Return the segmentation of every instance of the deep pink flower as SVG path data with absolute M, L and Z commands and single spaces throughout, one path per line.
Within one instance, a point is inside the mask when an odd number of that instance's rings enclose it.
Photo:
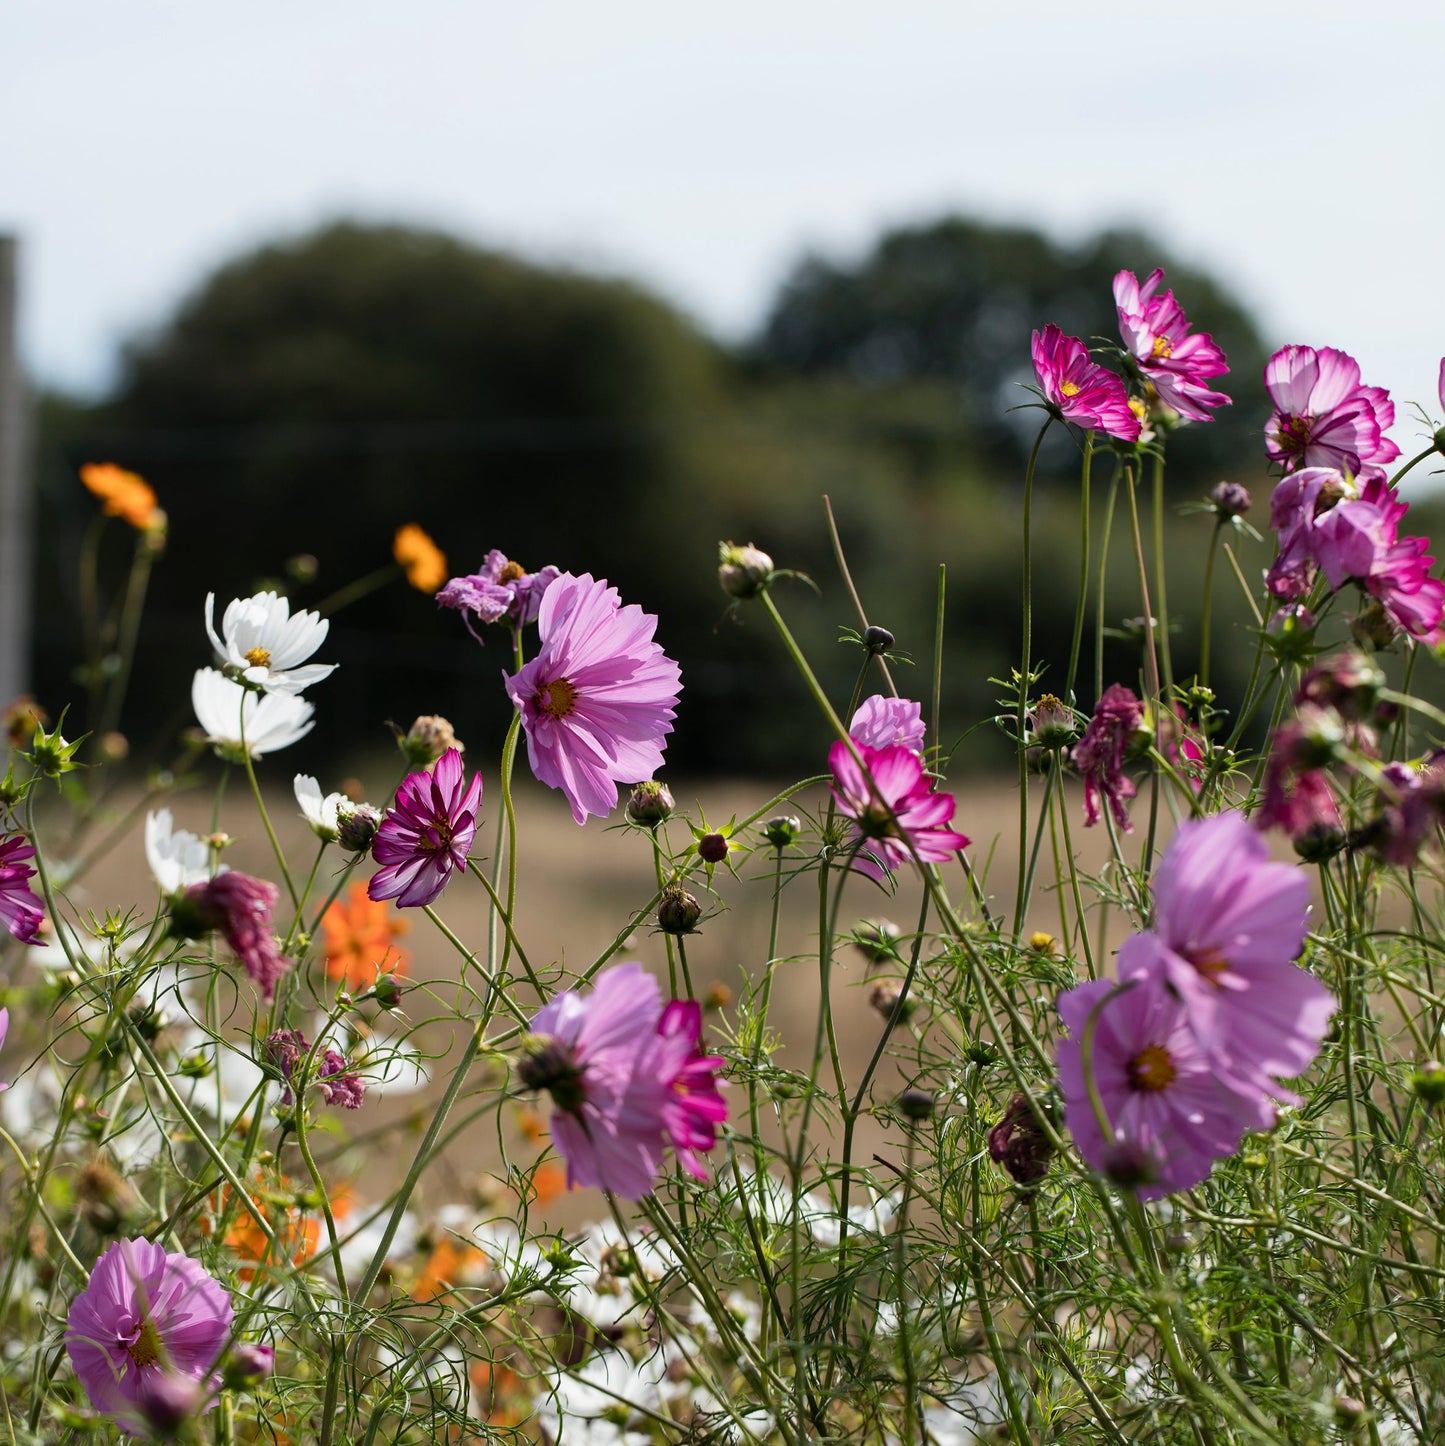
M 567 990 L 555 996 L 533 1019 L 526 1055 L 519 1066 L 519 1076 L 529 1088 L 549 1090 L 555 1106 L 549 1129 L 567 1164 L 569 1184 L 597 1187 L 636 1200 L 649 1193 L 662 1172 L 665 1145 L 670 1142 L 688 1171 L 702 1174 L 696 1150 L 710 1148 L 725 1112 L 714 1080 L 723 1060 L 699 1052 L 701 1014 L 675 1000 L 664 1011 L 659 986 L 637 963 L 625 963 L 602 971 L 588 996 Z
M 1367 827 L 1365 835 L 1372 851 L 1385 862 L 1406 868 L 1415 866 L 1424 845 L 1433 839 L 1445 818 L 1445 751 L 1435 750 L 1417 767 L 1397 762 L 1384 765 L 1377 797 L 1380 809 Z
M 372 857 L 382 866 L 369 882 L 368 895 L 374 902 L 395 898 L 400 908 L 429 905 L 442 891 L 454 871 L 464 870 L 474 837 L 483 783 L 479 772 L 467 786 L 460 750 L 453 746 L 440 755 L 430 772 L 423 770 L 408 775 L 398 789 L 396 799 L 379 826 L 371 846 Z
M 198 1388 L 190 1398 L 199 1412 L 213 1407 L 220 1383 L 215 1367 L 230 1338 L 233 1315 L 230 1294 L 193 1259 L 144 1240 L 123 1239 L 114 1242 L 96 1263 L 85 1289 L 72 1301 L 64 1341 L 77 1376 L 95 1409 L 111 1417 L 123 1432 L 133 1435 L 148 1434 L 156 1412 L 173 1397 L 166 1383 L 178 1377 Z
M 1189 420 L 1212 421 L 1212 409 L 1232 402 L 1227 395 L 1209 389 L 1204 383 L 1229 371 L 1224 353 L 1208 333 L 1191 334 L 1187 317 L 1170 290 L 1159 296 L 1158 289 L 1163 280 L 1164 271 L 1156 267 L 1141 287 L 1134 273 L 1124 270 L 1116 275 L 1113 287 L 1121 335 L 1143 374 L 1154 387 L 1161 402 Z
M 219 930 L 267 1002 L 273 997 L 275 983 L 292 967 L 278 946 L 271 915 L 279 894 L 275 885 L 228 869 L 187 889 L 173 908 L 173 927 L 188 938 Z
M 920 863 L 945 862 L 969 844 L 969 838 L 946 827 L 957 809 L 953 795 L 936 791 L 917 754 L 902 745 L 879 749 L 854 743 L 862 768 L 846 741 L 839 739 L 831 746 L 829 763 L 833 778 L 833 795 L 841 811 L 853 820 L 862 845 L 852 866 L 877 881 L 918 859 Z M 873 777 L 871 785 L 864 769 Z
M 460 611 L 468 628 L 478 640 L 482 641 L 471 620 L 473 615 L 483 624 L 505 621 L 514 627 L 536 620 L 544 592 L 560 574 L 557 567 L 549 565 L 534 573 L 527 573 L 520 564 L 510 560 L 499 550 L 490 550 L 481 569 L 475 574 L 451 579 L 435 594 L 438 605 Z
M 1209 1174 L 1214 1160 L 1234 1155 L 1246 1130 L 1270 1128 L 1275 1114 L 1266 1092 L 1224 1077 L 1193 1028 L 1187 1003 L 1170 989 L 1162 974 L 1138 976 L 1124 989 L 1108 978 L 1087 982 L 1060 995 L 1056 1007 L 1070 1034 L 1058 1044 L 1059 1084 L 1065 1100 L 1065 1122 L 1082 1157 L 1093 1169 L 1138 1183 L 1140 1197 L 1151 1199 L 1198 1184 Z M 1097 1092 L 1112 1135 L 1102 1130 L 1089 1094 L 1090 1078 Z M 1085 1061 L 1085 1038 L 1091 1044 Z
M 563 792 L 579 825 L 591 814 L 606 816 L 617 804 L 617 785 L 651 779 L 663 763 L 663 741 L 670 730 L 680 689 L 679 668 L 653 640 L 657 618 L 635 605 L 622 606 L 616 589 L 588 575 L 563 574 L 545 591 L 538 616 L 539 654 L 506 681 L 507 690 L 522 717 L 532 771 L 540 781 Z
M 1272 355 L 1265 367 L 1264 382 L 1276 410 L 1266 427 L 1266 450 L 1271 460 L 1280 463 L 1287 471 L 1317 466 L 1346 471 L 1354 478 L 1384 477 L 1384 467 L 1399 456 L 1399 448 L 1384 435 L 1395 419 L 1394 406 L 1384 388 L 1362 386 L 1358 364 L 1347 354 L 1336 349 L 1289 345 Z
M 35 855 L 35 849 L 24 834 L 16 833 L 0 839 L 0 920 L 12 935 L 22 943 L 28 943 L 35 939 L 44 916 L 43 905 L 31 889 L 28 881 L 37 872 L 23 861 Z
M 1065 336 L 1057 325 L 1050 324 L 1032 336 L 1032 359 L 1038 383 L 1046 397 L 1064 419 L 1087 428 L 1101 430 L 1128 442 L 1138 441 L 1141 431 L 1141 419 L 1132 411 L 1124 384 L 1118 376 L 1090 360 L 1087 348 L 1080 339 Z
M 311 1082 L 319 1088 L 327 1104 L 338 1104 L 350 1109 L 359 1108 L 364 1101 L 365 1085 L 348 1060 L 334 1048 L 328 1047 L 323 1050 L 318 1067 Z M 296 1069 L 312 1048 L 301 1031 L 284 1029 L 275 1031 L 266 1038 L 265 1052 L 269 1061 L 283 1076 L 286 1084 L 280 1103 L 288 1107 L 294 1100 L 292 1085 Z
M 1082 737 L 1070 752 L 1071 761 L 1084 780 L 1085 827 L 1096 825 L 1100 820 L 1100 798 L 1107 801 L 1117 825 L 1126 832 L 1133 831 L 1126 804 L 1136 794 L 1136 787 L 1123 771 L 1125 753 L 1135 733 L 1144 725 L 1143 703 L 1130 689 L 1121 684 L 1111 684 L 1101 697 Z
M 861 704 L 850 722 L 848 731 L 855 741 L 871 748 L 879 749 L 897 745 L 921 754 L 927 730 L 921 716 L 921 705 L 914 700 L 872 695 Z
M 1118 955 L 1118 978 L 1162 977 L 1187 1008 L 1191 1028 L 1234 1081 L 1291 1099 L 1272 1080 L 1301 1073 L 1315 1059 L 1336 1004 L 1333 994 L 1294 962 L 1302 948 L 1307 929 L 1308 880 L 1296 865 L 1270 862 L 1264 840 L 1240 813 L 1230 812 L 1181 824 L 1154 872 L 1154 928 L 1127 938 Z

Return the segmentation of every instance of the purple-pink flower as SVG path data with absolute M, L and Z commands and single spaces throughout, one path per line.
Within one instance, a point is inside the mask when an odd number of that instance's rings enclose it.
M 12 935 L 22 943 L 28 943 L 35 939 L 43 919 L 43 906 L 27 882 L 37 872 L 23 861 L 35 855 L 35 849 L 24 834 L 16 833 L 0 839 L 0 920 Z
M 1336 349 L 1289 345 L 1276 352 L 1265 366 L 1264 383 L 1276 410 L 1266 427 L 1266 450 L 1271 460 L 1280 463 L 1286 471 L 1321 466 L 1348 473 L 1354 478 L 1384 477 L 1384 467 L 1399 456 L 1399 448 L 1384 435 L 1395 419 L 1394 407 L 1385 388 L 1362 386 L 1358 363 L 1347 354 Z
M 1295 840 L 1318 830 L 1340 830 L 1341 819 L 1325 767 L 1334 757 L 1335 748 L 1345 740 L 1342 721 L 1330 710 L 1308 703 L 1300 705 L 1295 718 L 1277 728 L 1272 738 L 1265 767 L 1260 806 L 1253 818 L 1257 829 L 1279 828 Z
M 352 1065 L 340 1052 L 329 1046 L 323 1050 L 312 1082 L 319 1088 L 327 1104 L 341 1105 L 349 1109 L 359 1108 L 364 1101 L 365 1085 Z M 282 1075 L 286 1085 L 280 1103 L 287 1107 L 295 1101 L 292 1086 L 296 1069 L 312 1048 L 301 1031 L 283 1029 L 272 1032 L 265 1041 L 265 1053 L 268 1060 Z
M 1337 1002 L 1331 992 L 1295 963 L 1307 933 L 1308 881 L 1295 865 L 1271 862 L 1263 838 L 1239 813 L 1230 812 L 1181 824 L 1154 873 L 1154 928 L 1127 938 L 1118 955 L 1119 979 L 1163 978 L 1188 1011 L 1189 1025 L 1235 1083 L 1292 1098 L 1274 1083 L 1276 1077 L 1300 1074 L 1316 1057 Z
M 173 910 L 173 926 L 189 937 L 219 930 L 267 1002 L 273 997 L 275 984 L 291 967 L 278 946 L 271 915 L 279 894 L 275 885 L 228 869 L 187 889 Z
M 1101 819 L 1100 799 L 1106 800 L 1117 825 L 1126 832 L 1133 831 L 1126 803 L 1136 795 L 1136 787 L 1123 771 L 1125 754 L 1136 732 L 1143 726 L 1144 712 L 1142 701 L 1126 686 L 1116 683 L 1107 688 L 1101 697 L 1083 735 L 1070 751 L 1070 759 L 1084 780 L 1085 827 L 1096 825 Z
M 220 1383 L 215 1367 L 230 1338 L 233 1315 L 230 1294 L 193 1259 L 144 1240 L 123 1239 L 114 1242 L 96 1263 L 85 1289 L 72 1301 L 64 1341 L 77 1376 L 94 1408 L 112 1418 L 123 1433 L 147 1435 L 158 1411 L 176 1394 L 166 1388 L 179 1378 L 197 1389 L 184 1395 L 201 1412 L 214 1406 Z
M 505 621 L 515 628 L 536 619 L 544 592 L 560 574 L 557 567 L 550 565 L 530 574 L 518 563 L 509 559 L 499 549 L 489 551 L 482 567 L 477 573 L 451 579 L 435 594 L 438 605 L 460 611 L 468 628 L 478 640 L 482 641 L 472 622 L 472 616 L 484 624 Z
M 1087 428 L 1101 430 L 1130 443 L 1139 440 L 1142 422 L 1130 406 L 1122 379 L 1090 359 L 1087 349 L 1081 339 L 1065 336 L 1057 325 L 1051 323 L 1032 336 L 1032 359 L 1038 383 L 1045 396 L 1063 419 Z
M 877 749 L 895 746 L 902 746 L 921 754 L 927 729 L 921 717 L 921 706 L 917 701 L 874 694 L 866 699 L 853 715 L 848 731 L 855 742 Z
M 1153 386 L 1161 402 L 1189 420 L 1212 421 L 1212 408 L 1230 404 L 1229 396 L 1209 389 L 1204 383 L 1229 371 L 1224 353 L 1209 334 L 1191 333 L 1186 315 L 1171 291 L 1157 294 L 1165 272 L 1157 267 L 1141 286 L 1133 272 L 1122 270 L 1116 275 L 1113 287 L 1121 334 L 1141 373 Z
M 1214 1160 L 1234 1155 L 1246 1130 L 1270 1127 L 1275 1115 L 1267 1093 L 1223 1077 L 1193 1028 L 1188 1006 L 1157 972 L 1119 984 L 1106 978 L 1087 982 L 1059 996 L 1056 1007 L 1070 1034 L 1058 1044 L 1059 1084 L 1065 1100 L 1065 1122 L 1082 1157 L 1092 1168 L 1138 1188 L 1141 1198 L 1151 1199 L 1198 1184 L 1209 1174 Z M 1107 1134 L 1092 1105 L 1091 1081 L 1108 1124 Z
M 600 972 L 590 994 L 560 992 L 535 1015 L 518 1075 L 529 1089 L 548 1089 L 555 1106 L 549 1129 L 567 1164 L 569 1186 L 592 1186 L 637 1200 L 649 1192 L 662 1172 L 665 1145 L 671 1143 L 681 1163 L 695 1176 L 705 1177 L 696 1151 L 710 1149 L 726 1113 L 715 1079 L 724 1061 L 700 1052 L 701 1012 L 697 1005 L 674 1000 L 664 1009 L 658 984 L 638 963 L 625 963 Z
M 540 647 L 538 655 L 505 681 L 508 693 L 521 713 L 532 771 L 540 781 L 563 792 L 579 825 L 590 815 L 605 816 L 617 805 L 617 785 L 651 779 L 663 763 L 663 742 L 671 728 L 680 689 L 679 668 L 653 639 L 657 618 L 635 605 L 622 606 L 616 589 L 588 575 L 561 574 L 544 593 L 538 616 Z
M 440 755 L 430 772 L 423 770 L 408 775 L 398 789 L 396 799 L 379 826 L 371 846 L 372 857 L 382 866 L 369 882 L 368 895 L 374 902 L 396 898 L 399 907 L 417 907 L 429 904 L 443 891 L 453 872 L 464 869 L 473 842 L 483 785 L 479 772 L 467 786 L 460 750 L 453 746 Z
M 1379 809 L 1364 832 L 1370 848 L 1384 862 L 1407 868 L 1416 865 L 1422 848 L 1435 837 L 1445 818 L 1445 750 L 1435 750 L 1417 766 L 1398 762 L 1387 763 L 1382 769 L 1377 798 Z
M 916 753 L 901 744 L 879 749 L 838 739 L 829 751 L 829 764 L 833 777 L 833 796 L 841 812 L 853 819 L 860 846 L 852 866 L 877 881 L 916 860 L 921 863 L 945 862 L 969 844 L 969 838 L 946 827 L 957 809 L 954 796 L 936 790 Z

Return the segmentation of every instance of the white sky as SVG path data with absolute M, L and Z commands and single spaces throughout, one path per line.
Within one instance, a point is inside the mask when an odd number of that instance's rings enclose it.
M 747 332 L 804 246 L 851 255 L 887 225 L 951 209 L 1040 225 L 1066 241 L 1112 221 L 1147 225 L 1184 258 L 1214 268 L 1256 312 L 1270 341 L 1342 346 L 1401 404 L 1396 438 L 1411 454 L 1419 428 L 1404 412 L 1412 399 L 1437 415 L 1436 374 L 1445 343 L 1445 165 L 1441 135 L 1445 8 L 1434 4 L 1122 3 L 731 0 L 725 5 L 422 0 L 0 0 L 0 227 L 23 235 L 25 353 L 40 378 L 86 389 L 106 383 L 122 338 L 156 322 L 214 264 L 248 244 L 345 214 L 439 224 L 477 240 L 642 279 L 726 336 Z

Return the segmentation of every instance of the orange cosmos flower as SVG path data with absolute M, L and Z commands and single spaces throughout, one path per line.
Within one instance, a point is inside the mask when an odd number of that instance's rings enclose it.
M 80 477 L 85 486 L 104 503 L 106 515 L 120 517 L 140 532 L 164 527 L 165 513 L 158 507 L 156 493 L 140 476 L 111 463 L 85 464 L 80 469 Z
M 447 562 L 445 556 L 430 536 L 418 525 L 410 523 L 398 529 L 395 535 L 393 548 L 394 558 L 405 570 L 408 582 L 418 590 L 433 595 L 448 578 Z
M 387 902 L 370 900 L 364 880 L 351 885 L 346 901 L 336 900 L 326 910 L 322 922 L 325 937 L 326 971 L 330 980 L 344 980 L 346 990 L 358 992 L 371 988 L 382 973 L 406 974 L 410 958 L 408 952 L 395 946 L 394 938 L 408 930 L 409 922 L 395 914 Z

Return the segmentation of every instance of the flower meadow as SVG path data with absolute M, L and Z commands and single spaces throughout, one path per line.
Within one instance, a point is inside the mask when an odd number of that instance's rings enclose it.
M 0 802 L 0 1379 L 6 1442 L 426 1443 L 1015 1443 L 1429 1443 L 1445 1440 L 1445 938 L 1440 930 L 1445 716 L 1421 695 L 1441 656 L 1445 587 L 1396 483 L 1445 451 L 1445 426 L 1401 464 L 1392 402 L 1342 350 L 1291 344 L 1242 380 L 1155 273 L 1115 279 L 1120 341 L 1090 345 L 1045 323 L 1033 338 L 1039 440 L 1061 428 L 1078 449 L 1078 602 L 1068 656 L 1032 655 L 1033 460 L 1022 482 L 1018 657 L 989 719 L 941 716 L 947 568 L 939 569 L 936 636 L 898 641 L 881 624 L 890 600 L 858 597 L 840 546 L 836 581 L 805 579 L 751 543 L 721 545 L 719 605 L 795 670 L 787 708 L 814 710 L 817 769 L 719 828 L 675 801 L 666 754 L 687 679 L 667 651 L 668 623 L 593 574 L 491 550 L 475 574 L 454 575 L 438 542 L 412 522 L 396 533 L 395 565 L 356 586 L 414 586 L 476 639 L 476 683 L 512 705 L 505 736 L 465 743 L 441 716 L 398 729 L 394 788 L 372 799 L 284 763 L 327 703 L 329 619 L 279 590 L 196 600 L 187 766 L 126 783 L 116 733 L 150 573 L 171 539 L 156 492 L 115 462 L 79 475 L 134 558 L 114 608 L 86 628 L 115 652 L 68 711 L 14 701 Z M 531 950 L 517 919 L 548 870 L 518 842 L 523 800 L 563 811 L 636 881 L 601 938 L 574 933 L 564 962 Z M 1164 458 L 1228 404 L 1268 410 L 1259 455 L 1274 477 L 1268 501 L 1229 479 L 1187 509 L 1208 557 L 1202 596 L 1166 605 Z M 970 812 L 969 739 L 984 727 L 1016 754 L 1019 846 L 1005 859 Z M 856 678 L 850 697 L 831 696 L 789 624 L 790 599 L 811 584 L 832 601 Z M 705 985 L 688 963 L 692 936 L 727 932 L 747 897 L 771 920 L 767 955 L 742 958 L 738 997 Z M 89 865 L 119 845 L 143 855 L 154 885 L 142 899 L 96 897 Z M 448 1162 L 479 1121 L 495 1138 L 499 1166 L 464 1189 Z M 1254 661 L 1242 696 L 1210 689 L 1210 649 L 1247 647 Z M 183 784 L 212 792 L 210 831 L 181 828 L 167 798 Z M 1107 674 L 1106 615 L 1134 613 L 1132 670 Z M 282 797 L 315 840 L 309 857 L 287 857 L 273 816 Z M 446 979 L 412 977 L 410 954 L 425 933 L 454 961 Z M 839 1008 L 869 1010 L 871 1046 L 858 1057 L 840 1046 Z M 1245 630 L 1214 622 L 1214 589 L 1229 586 L 1251 611 Z M 808 981 L 809 1017 L 776 1007 L 780 974 Z M 1171 636 L 1198 629 L 1198 672 L 1176 673 Z M 385 1094 L 412 1096 L 404 1129 L 372 1123 Z M 783 903 L 802 899 L 813 924 L 803 940 L 784 937 Z M 485 912 L 479 933 L 448 922 L 465 893 Z M 444 1025 L 450 1050 L 417 1043 Z M 523 769 L 549 792 L 513 789 Z

